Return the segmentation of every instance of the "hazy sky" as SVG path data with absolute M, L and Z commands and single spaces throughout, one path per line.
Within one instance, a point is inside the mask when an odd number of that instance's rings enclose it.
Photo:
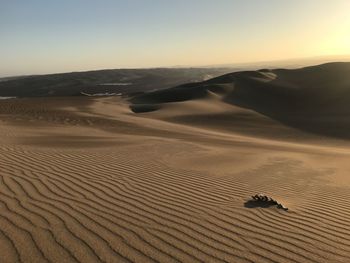
M 343 54 L 350 54 L 350 0 L 162 0 L 0 0 L 0 75 L 11 75 L 108 68 L 169 66 L 182 65 L 203 65 L 246 62 Z

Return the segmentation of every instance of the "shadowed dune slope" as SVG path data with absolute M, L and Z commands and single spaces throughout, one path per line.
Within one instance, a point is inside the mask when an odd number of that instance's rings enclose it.
M 194 83 L 183 85 L 168 89 L 145 93 L 134 97 L 130 100 L 132 104 L 130 108 L 136 112 L 146 112 L 161 109 L 164 103 L 185 101 L 207 97 L 210 94 L 215 94 L 220 97 L 223 102 L 253 110 L 289 126 L 315 133 L 348 138 L 350 126 L 350 109 L 348 105 L 350 105 L 350 63 L 344 63 L 338 62 L 292 70 L 281 69 L 238 72 L 228 74 L 199 83 Z

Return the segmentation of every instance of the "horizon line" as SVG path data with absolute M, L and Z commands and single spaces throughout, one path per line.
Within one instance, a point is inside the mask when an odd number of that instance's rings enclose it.
M 350 62 L 350 54 L 344 54 L 342 55 L 325 55 L 306 57 L 291 58 L 272 60 L 267 60 L 244 62 L 238 62 L 218 64 L 200 65 L 184 65 L 162 66 L 138 67 L 126 67 L 104 68 L 100 68 L 86 69 L 67 71 L 50 72 L 21 74 L 15 75 L 0 75 L 0 79 L 9 78 L 23 77 L 38 76 L 50 75 L 61 74 L 78 73 L 98 71 L 117 70 L 130 70 L 153 69 L 169 69 L 184 68 L 182 69 L 191 68 L 223 68 L 248 67 L 254 67 L 260 64 L 283 63 L 288 63 L 295 62 L 303 63 L 301 62 L 307 63 L 308 60 L 322 60 L 323 59 L 328 60 L 332 60 L 336 58 L 342 58 L 346 61 L 323 61 L 325 62 L 317 61 L 319 62 L 314 61 L 314 63 L 318 63 L 322 64 L 332 62 Z M 311 65 L 306 64 L 304 65 L 293 65 L 297 67 L 312 66 Z M 284 65 L 284 67 L 288 67 L 288 65 Z M 309 63 L 313 63 L 312 61 L 309 61 Z M 315 64 L 313 65 L 319 65 Z

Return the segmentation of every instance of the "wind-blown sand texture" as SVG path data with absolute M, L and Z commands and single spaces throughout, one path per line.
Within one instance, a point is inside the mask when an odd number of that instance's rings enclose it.
M 297 128 L 293 128 L 265 115 L 227 103 L 214 93 L 201 98 L 161 105 L 161 110 L 137 114 L 131 111 L 128 102 L 119 97 L 101 98 L 38 98 L 5 100 L 0 102 L 0 262 L 350 262 L 350 148 L 349 141 L 313 134 Z M 254 193 L 264 193 L 274 198 L 290 209 L 285 212 L 275 206 L 256 206 L 250 200 Z

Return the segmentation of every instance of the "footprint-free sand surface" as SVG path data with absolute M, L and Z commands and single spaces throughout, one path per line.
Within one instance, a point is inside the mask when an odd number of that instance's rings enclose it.
M 346 140 L 335 139 L 294 129 L 253 111 L 227 104 L 213 97 L 209 97 L 183 102 L 168 103 L 159 111 L 135 114 L 131 111 L 128 103 L 121 98 L 78 98 L 41 98 L 4 100 L 0 101 L 0 262 L 219 262 L 350 262 L 350 143 Z M 290 209 L 285 211 L 273 206 L 261 207 L 250 201 L 250 195 L 264 192 Z

